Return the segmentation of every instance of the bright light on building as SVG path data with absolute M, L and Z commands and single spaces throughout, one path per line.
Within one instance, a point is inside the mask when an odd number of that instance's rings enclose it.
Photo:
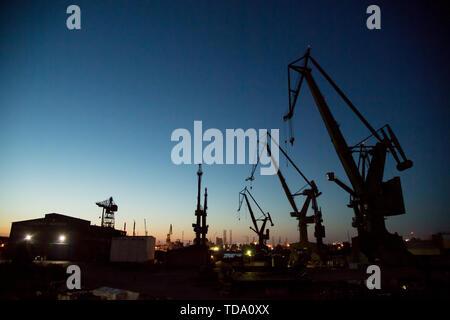
M 31 235 L 27 234 L 25 237 L 26 242 L 27 241 L 31 240 Z
M 247 256 L 252 256 L 252 251 L 251 250 L 247 250 L 246 253 Z
M 59 242 L 64 242 L 66 239 L 65 235 L 60 235 L 59 238 Z
M 218 250 L 219 252 L 219 247 L 215 246 L 214 248 L 213 246 L 213 251 L 217 252 Z

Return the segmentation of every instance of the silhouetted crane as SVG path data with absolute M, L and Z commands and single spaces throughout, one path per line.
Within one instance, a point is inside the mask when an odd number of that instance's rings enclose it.
M 205 188 L 204 205 L 202 209 L 201 202 L 201 178 L 203 173 L 201 167 L 200 163 L 197 173 L 198 178 L 197 191 L 197 207 L 195 213 L 196 219 L 196 223 L 193 223 L 192 226 L 196 235 L 194 242 L 195 245 L 206 245 L 207 242 L 206 235 L 208 232 L 208 225 L 206 225 L 207 209 L 207 188 Z
M 313 180 L 308 180 L 298 167 L 287 154 L 267 132 L 267 138 L 264 144 L 264 148 L 260 151 L 263 152 L 266 147 L 276 171 L 279 179 L 286 196 L 293 210 L 290 214 L 293 217 L 297 218 L 300 237 L 299 238 L 299 245 L 309 247 L 310 244 L 308 239 L 307 224 L 315 223 L 315 230 L 314 235 L 316 239 L 318 252 L 322 254 L 323 244 L 323 239 L 325 236 L 325 228 L 322 224 L 322 213 L 317 203 L 317 199 L 321 194 Z M 276 144 L 276 146 L 293 166 L 310 188 L 304 189 L 300 192 L 292 193 L 282 173 L 278 163 L 272 156 L 270 147 L 268 143 L 270 137 L 272 143 Z M 306 196 L 306 199 L 301 210 L 299 210 L 294 198 L 299 195 Z M 259 154 L 256 165 L 253 165 L 251 173 L 249 177 L 244 180 L 248 181 L 253 181 L 256 168 L 259 163 Z M 314 212 L 314 216 L 306 216 L 311 202 L 311 206 Z
M 300 236 L 299 243 L 302 245 L 309 246 L 309 243 L 307 229 L 307 224 L 315 223 L 315 230 L 314 235 L 316 239 L 317 247 L 319 254 L 323 248 L 323 239 L 325 236 L 325 228 L 322 224 L 323 221 L 321 209 L 318 207 L 317 198 L 321 195 L 314 181 L 307 179 L 305 175 L 300 170 L 298 167 L 281 147 L 277 143 L 268 132 L 267 134 L 268 138 L 265 145 L 277 172 L 278 177 L 288 200 L 293 210 L 290 215 L 298 220 L 298 225 Z M 291 192 L 281 171 L 276 160 L 272 157 L 271 149 L 268 143 L 270 137 L 272 143 L 274 143 L 299 174 L 306 183 L 309 188 L 303 188 L 303 191 L 294 193 Z M 299 196 L 299 195 L 306 196 L 306 198 L 301 210 L 298 210 L 294 197 Z M 312 216 L 306 216 L 310 205 L 310 203 L 314 213 Z
M 114 215 L 118 210 L 118 206 L 114 202 L 112 196 L 108 199 L 100 202 L 96 202 L 96 205 L 102 208 L 102 215 L 101 226 L 103 227 L 107 227 L 114 228 L 115 223 L 115 219 Z
M 244 198 L 248 208 L 254 227 L 248 227 L 258 235 L 258 244 L 261 248 L 266 246 L 266 240 L 270 239 L 269 233 L 269 229 L 264 229 L 268 220 L 273 228 L 274 225 L 269 212 L 265 213 L 249 191 L 246 186 L 242 191 L 239 192 L 240 197 L 238 211 L 240 211 Z M 258 208 L 262 214 L 262 217 L 256 219 L 253 210 L 248 199 L 247 194 L 249 195 Z M 262 222 L 262 224 L 259 228 L 258 221 Z M 231 229 L 230 231 L 230 244 L 231 242 Z
M 400 236 L 389 233 L 385 226 L 385 217 L 403 214 L 405 213 L 400 177 L 395 177 L 387 181 L 382 181 L 385 167 L 386 153 L 390 152 L 397 163 L 397 170 L 402 171 L 412 167 L 414 163 L 407 159 L 394 133 L 388 124 L 377 130 L 374 129 L 320 66 L 310 54 L 309 46 L 304 56 L 296 60 L 288 65 L 289 110 L 283 119 L 287 120 L 292 119 L 303 79 L 306 80 L 338 156 L 350 182 L 351 187 L 335 177 L 333 171 L 327 174 L 328 180 L 333 181 L 350 194 L 350 202 L 349 207 L 353 208 L 355 216 L 352 224 L 358 231 L 358 237 L 354 239 L 354 247 L 359 247 L 368 257 L 371 261 L 384 256 L 388 253 L 390 258 L 398 257 L 400 253 L 407 255 L 406 247 Z M 343 135 L 312 75 L 312 69 L 307 66 L 310 60 L 312 63 L 371 133 L 368 137 L 353 146 L 348 146 Z M 291 71 L 299 74 L 300 78 L 295 88 L 291 88 Z M 371 137 L 376 139 L 374 146 L 366 144 Z M 359 155 L 357 164 L 353 156 L 354 152 Z M 290 143 L 293 143 L 294 139 L 291 135 Z M 297 64 L 303 62 L 301 66 Z

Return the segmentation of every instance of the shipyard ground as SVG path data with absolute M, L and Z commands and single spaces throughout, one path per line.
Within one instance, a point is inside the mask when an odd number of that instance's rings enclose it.
M 367 277 L 364 268 L 354 269 L 345 268 L 341 269 L 286 269 L 235 267 L 220 262 L 209 268 L 172 268 L 162 265 L 122 265 L 103 263 L 79 263 L 60 261 L 62 262 L 35 262 L 26 266 L 18 266 L 6 261 L 0 264 L 0 300 L 43 299 L 53 300 L 63 297 L 74 299 L 99 299 L 89 293 L 100 287 L 110 287 L 139 293 L 139 299 L 146 300 L 312 300 L 349 299 L 450 299 L 450 278 L 448 266 L 437 266 L 422 268 L 403 267 L 399 268 L 390 267 L 383 268 L 382 290 L 368 290 L 364 281 Z M 66 287 L 66 267 L 70 264 L 78 264 L 82 271 L 81 281 L 82 290 L 69 292 Z

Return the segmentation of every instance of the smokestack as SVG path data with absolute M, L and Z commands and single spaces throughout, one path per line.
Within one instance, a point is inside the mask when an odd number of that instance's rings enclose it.
M 227 241 L 226 232 L 226 231 L 227 230 L 223 230 L 223 243 L 226 248 Z

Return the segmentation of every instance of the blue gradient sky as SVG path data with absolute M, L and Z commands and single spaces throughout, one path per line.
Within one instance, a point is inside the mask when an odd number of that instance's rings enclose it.
M 121 227 L 126 220 L 129 232 L 135 219 L 138 233 L 143 234 L 143 219 L 147 219 L 150 233 L 163 240 L 172 222 L 175 238 L 192 239 L 196 192 L 196 166 L 173 166 L 170 157 L 172 131 L 177 128 L 193 129 L 193 120 L 203 120 L 203 128 L 280 128 L 280 136 L 284 136 L 282 117 L 288 106 L 286 67 L 288 63 L 302 55 L 307 45 L 311 43 L 313 55 L 344 91 L 375 128 L 390 123 L 415 167 L 400 174 L 408 214 L 388 219 L 388 229 L 404 234 L 413 231 L 424 238 L 433 232 L 448 231 L 450 225 L 448 205 L 445 200 L 449 186 L 448 141 L 449 25 L 442 6 L 427 2 L 301 1 L 2 1 L 0 16 L 0 234 L 8 235 L 11 221 L 40 217 L 49 212 L 57 212 L 90 220 L 99 225 L 100 210 L 94 204 L 112 195 L 119 206 L 117 225 Z M 315 180 L 323 194 L 319 199 L 323 212 L 328 241 L 342 240 L 355 233 L 351 226 L 352 210 L 346 207 L 349 196 L 325 178 L 325 172 L 334 171 L 341 179 L 345 176 L 309 91 L 304 90 L 294 118 L 295 146 L 288 151 L 308 177 Z M 216 165 L 204 167 L 204 183 L 208 188 L 210 238 L 221 236 L 223 229 L 233 229 L 233 239 L 240 243 L 247 234 L 252 238 L 246 209 L 237 220 L 238 193 L 243 187 L 251 166 Z M 252 191 L 263 207 L 271 213 L 276 225 L 271 232 L 274 237 L 297 241 L 296 221 L 289 216 L 290 209 L 276 176 L 258 176 Z M 357 143 L 368 132 L 319 78 L 318 82 L 349 143 Z M 82 31 L 69 31 L 66 27 L 66 7 L 71 4 L 80 5 L 82 13 Z M 367 6 L 375 3 L 382 8 L 382 30 L 370 31 L 365 26 Z M 303 185 L 283 159 L 281 167 L 294 191 Z M 389 157 L 386 178 L 397 175 L 393 160 Z

